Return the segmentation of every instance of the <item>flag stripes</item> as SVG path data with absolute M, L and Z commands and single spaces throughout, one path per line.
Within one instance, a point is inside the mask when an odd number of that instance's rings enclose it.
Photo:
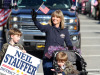
M 47 14 L 48 13 L 50 9 L 45 6 L 46 5 L 41 5 L 39 9 L 45 14 Z
M 4 26 L 7 22 L 7 20 L 11 12 L 11 9 L 0 9 L 0 26 Z

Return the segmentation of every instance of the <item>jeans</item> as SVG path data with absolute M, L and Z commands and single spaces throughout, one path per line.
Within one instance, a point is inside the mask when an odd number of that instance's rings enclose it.
M 62 75 L 65 75 L 64 71 L 63 73 L 62 71 Z
M 53 64 L 52 63 L 53 59 L 51 58 L 52 59 L 44 58 L 43 59 L 43 67 L 44 75 L 53 75 L 53 71 L 50 70 L 53 69 Z
M 53 69 L 53 63 L 52 63 L 53 61 L 52 57 L 51 59 L 45 58 L 43 58 L 43 69 L 44 75 L 53 75 L 53 71 L 50 70 Z M 62 71 L 62 75 L 65 75 L 64 71 L 63 73 Z

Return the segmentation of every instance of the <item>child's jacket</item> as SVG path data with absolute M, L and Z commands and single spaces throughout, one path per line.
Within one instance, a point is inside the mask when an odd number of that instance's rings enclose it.
M 5 54 L 9 45 L 12 45 L 9 43 L 5 43 L 3 46 L 1 51 L 0 52 L 0 63 L 1 65 L 1 61 L 2 61 Z M 24 50 L 24 47 L 20 44 L 16 43 L 18 44 L 14 44 L 13 47 L 15 47 L 21 50 Z M 12 50 L 12 52 L 13 52 L 13 51 Z
M 75 74 L 75 75 L 79 74 L 78 70 L 76 70 L 70 61 L 66 61 L 65 64 L 65 66 L 63 70 L 65 74 L 66 75 L 71 74 Z

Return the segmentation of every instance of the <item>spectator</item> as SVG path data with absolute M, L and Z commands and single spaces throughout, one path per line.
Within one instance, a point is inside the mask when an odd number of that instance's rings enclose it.
M 47 33 L 46 34 L 46 40 L 44 53 L 43 60 L 43 67 L 44 75 L 53 75 L 53 72 L 50 70 L 53 68 L 52 63 L 52 58 L 50 58 L 50 59 L 45 56 L 45 55 L 48 51 L 48 47 L 53 46 L 60 46 L 64 47 L 64 43 L 65 41 L 66 45 L 69 49 L 73 49 L 73 46 L 70 40 L 70 38 L 69 33 L 67 28 L 64 28 L 64 16 L 61 10 L 57 10 L 55 11 L 51 14 L 51 18 L 48 23 L 47 25 L 42 25 L 37 21 L 36 17 L 36 13 L 34 9 L 33 10 L 32 15 L 32 19 L 34 23 L 38 28 L 39 29 L 43 32 Z
M 22 52 L 26 53 L 26 52 L 21 44 L 18 44 L 19 41 L 21 36 L 22 36 L 21 30 L 20 32 L 18 29 L 14 28 L 15 29 L 10 29 L 8 34 L 10 35 L 10 41 L 9 42 L 4 44 L 1 51 L 0 52 L 0 64 L 6 52 L 9 45 L 10 45 L 14 47 L 19 48 L 21 51 L 22 49 Z

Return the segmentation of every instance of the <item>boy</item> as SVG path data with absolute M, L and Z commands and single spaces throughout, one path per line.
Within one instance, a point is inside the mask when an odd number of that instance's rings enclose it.
M 9 42 L 4 44 L 1 51 L 0 52 L 0 65 L 1 63 L 1 62 L 6 52 L 9 45 L 10 45 L 19 49 L 22 50 L 23 53 L 27 53 L 26 52 L 21 44 L 18 44 L 19 41 L 21 36 L 22 36 L 22 35 L 21 31 L 15 28 L 11 29 L 10 29 L 8 33 L 8 34 L 10 37 L 10 41 Z M 13 52 L 13 51 L 12 50 L 12 52 Z
M 80 73 L 74 68 L 74 66 L 70 63 L 72 62 L 68 61 L 68 58 L 66 53 L 62 52 L 58 52 L 56 56 L 57 65 L 58 65 L 60 69 L 60 73 L 59 71 L 57 75 L 65 75 L 72 74 L 76 75 Z M 55 69 L 51 69 L 53 71 L 57 71 Z

